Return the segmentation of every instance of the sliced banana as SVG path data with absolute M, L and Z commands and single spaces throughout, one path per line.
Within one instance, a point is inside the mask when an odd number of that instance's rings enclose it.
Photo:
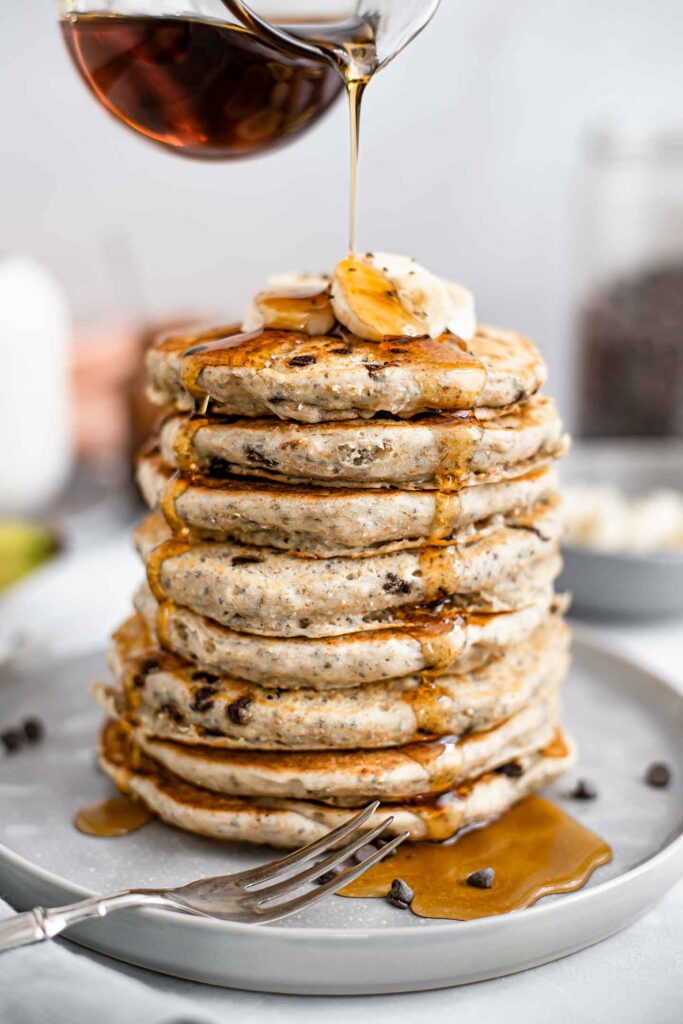
M 243 332 L 250 332 L 264 327 L 285 330 L 303 331 L 312 336 L 325 335 L 334 327 L 335 319 L 328 291 L 329 279 L 321 276 L 305 275 L 282 275 L 269 278 L 267 290 L 258 294 L 248 310 L 242 325 Z
M 331 285 L 332 305 L 337 319 L 355 334 L 368 340 L 379 340 L 388 336 L 418 337 L 428 335 L 434 338 L 449 331 L 468 341 L 474 334 L 477 327 L 473 295 L 463 286 L 448 282 L 431 273 L 408 257 L 374 252 L 363 257 L 351 257 L 337 266 Z
M 305 332 L 314 337 L 329 334 L 337 321 L 358 337 L 375 342 L 388 337 L 416 338 L 428 336 L 436 338 L 449 331 L 466 341 L 472 339 L 477 327 L 473 295 L 465 287 L 439 278 L 408 257 L 374 252 L 363 256 L 350 256 L 338 264 L 331 280 L 323 275 L 279 275 L 269 277 L 266 289 L 255 297 L 243 321 L 242 329 L 245 333 L 267 328 Z
M 429 333 L 422 319 L 405 308 L 393 282 L 383 271 L 377 269 L 366 259 L 350 257 L 338 264 L 333 275 L 331 288 L 332 306 L 338 320 L 354 334 L 367 340 L 380 341 L 387 337 L 419 337 Z

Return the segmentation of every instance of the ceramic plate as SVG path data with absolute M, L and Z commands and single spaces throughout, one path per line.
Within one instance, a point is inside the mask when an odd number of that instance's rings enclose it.
M 162 972 L 219 985 L 271 992 L 310 994 L 362 994 L 419 990 L 467 983 L 519 971 L 561 957 L 610 936 L 644 913 L 683 873 L 683 697 L 657 677 L 593 642 L 583 630 L 576 632 L 574 667 L 565 689 L 566 725 L 581 749 L 578 769 L 549 794 L 613 845 L 614 861 L 599 869 L 581 892 L 544 899 L 532 908 L 503 916 L 463 923 L 423 920 L 378 900 L 351 900 L 333 896 L 301 915 L 270 927 L 215 922 L 153 909 L 123 913 L 72 931 L 72 939 L 110 956 Z M 88 683 L 105 672 L 103 656 L 77 655 L 37 670 L 5 671 L 0 677 L 2 725 L 7 725 L 38 713 L 48 726 L 44 743 L 0 760 L 0 890 L 17 908 L 64 903 L 83 896 L 134 886 L 179 885 L 198 876 L 240 870 L 264 861 L 270 854 L 202 839 L 157 823 L 117 840 L 82 836 L 71 824 L 76 810 L 111 793 L 109 782 L 96 769 L 93 749 L 100 716 L 88 697 Z M 668 760 L 675 771 L 670 788 L 656 791 L 642 783 L 643 770 L 654 759 Z M 599 798 L 589 803 L 568 800 L 565 793 L 578 774 L 596 783 Z

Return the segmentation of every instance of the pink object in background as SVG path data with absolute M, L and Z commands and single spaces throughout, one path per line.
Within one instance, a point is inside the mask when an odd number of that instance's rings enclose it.
M 102 324 L 79 330 L 74 339 L 71 352 L 72 412 L 74 439 L 77 455 L 88 460 L 97 460 L 104 457 L 123 454 L 129 448 L 131 431 L 128 398 L 131 381 L 138 368 L 141 356 L 140 331 L 131 325 Z

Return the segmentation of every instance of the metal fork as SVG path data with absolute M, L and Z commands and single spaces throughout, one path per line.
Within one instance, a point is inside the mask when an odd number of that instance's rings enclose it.
M 303 848 L 261 867 L 248 871 L 202 879 L 174 889 L 132 889 L 110 896 L 90 898 L 64 907 L 49 909 L 38 907 L 0 923 L 0 952 L 54 937 L 73 925 L 91 919 L 101 918 L 114 911 L 144 906 L 178 910 L 200 916 L 259 924 L 275 921 L 310 906 L 349 883 L 390 853 L 408 836 L 407 832 L 394 838 L 359 863 L 348 867 L 316 887 L 290 899 L 282 898 L 325 875 L 382 834 L 394 819 L 390 816 L 367 832 L 361 828 L 380 806 L 377 800 L 344 824 Z M 290 869 L 306 864 L 318 855 L 333 850 L 326 859 L 317 861 L 297 873 L 290 873 Z M 338 846 L 343 840 L 350 840 L 343 846 Z

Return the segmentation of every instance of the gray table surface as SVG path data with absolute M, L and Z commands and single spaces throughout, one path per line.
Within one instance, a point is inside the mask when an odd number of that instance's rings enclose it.
M 158 991 L 189 997 L 197 1011 L 203 1010 L 221 1021 L 244 1024 L 255 1022 L 312 1022 L 362 1024 L 368 1021 L 378 1024 L 451 1021 L 456 1024 L 533 1024 L 538 1020 L 555 1024 L 680 1024 L 683 1020 L 683 884 L 677 885 L 654 910 L 621 934 L 575 955 L 521 974 L 456 989 L 394 996 L 323 998 L 270 995 L 220 989 L 169 978 L 99 957 L 69 943 L 69 949 L 109 965 L 111 970 L 126 973 Z M 600 637 L 676 684 L 683 692 L 683 620 L 665 623 L 592 626 Z M 79 635 L 104 635 L 100 620 L 110 623 L 120 616 L 131 592 L 131 574 L 140 572 L 133 560 L 127 561 L 126 549 L 117 544 L 102 554 L 100 570 L 108 575 L 107 607 L 95 608 L 91 601 L 86 623 L 82 603 L 78 609 Z M 31 612 L 43 615 L 55 606 L 57 580 L 46 576 L 41 582 L 39 598 L 29 593 Z M 55 633 L 64 633 L 74 609 L 66 608 L 61 580 L 59 586 L 61 623 L 54 627 Z M 18 601 L 9 615 L 10 624 L 24 620 L 28 602 Z

